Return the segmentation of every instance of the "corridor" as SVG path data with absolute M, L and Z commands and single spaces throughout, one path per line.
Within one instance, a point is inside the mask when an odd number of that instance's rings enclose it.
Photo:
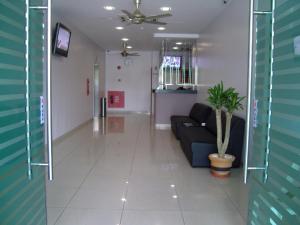
M 232 176 L 228 179 L 220 180 L 211 176 L 208 169 L 191 168 L 182 151 L 179 143 L 169 130 L 155 130 L 150 116 L 139 114 L 112 114 L 104 121 L 96 121 L 88 123 L 55 143 L 54 158 L 55 165 L 54 172 L 55 180 L 47 183 L 47 196 L 48 218 L 49 225 L 179 225 L 244 225 L 247 212 L 247 188 L 242 182 L 242 170 L 233 170 Z

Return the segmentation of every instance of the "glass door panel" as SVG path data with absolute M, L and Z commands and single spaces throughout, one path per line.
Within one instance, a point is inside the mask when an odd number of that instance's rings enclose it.
M 0 225 L 46 225 L 45 167 L 31 166 L 31 162 L 44 162 L 45 149 L 44 136 L 44 124 L 42 121 L 43 110 L 41 107 L 41 101 L 43 98 L 43 86 L 45 75 L 45 60 L 44 53 L 45 49 L 44 22 L 44 15 L 39 11 L 28 8 L 25 0 L 16 1 L 0 0 Z M 29 36 L 31 37 L 28 42 L 26 28 L 29 24 Z M 25 18 L 29 9 L 29 21 Z M 36 0 L 33 4 L 40 4 Z M 27 53 L 29 57 L 27 61 Z
M 294 44 L 295 38 L 300 37 L 300 2 L 293 0 L 272 0 L 274 6 L 272 12 L 272 28 L 268 36 L 271 35 L 271 48 L 268 55 L 271 61 L 269 82 L 265 79 L 266 84 L 259 93 L 254 87 L 255 98 L 267 99 L 265 106 L 269 101 L 269 106 L 264 109 L 264 105 L 258 105 L 258 115 L 262 114 L 261 119 L 268 115 L 270 120 L 264 121 L 267 132 L 261 136 L 253 134 L 253 155 L 256 155 L 259 160 L 265 159 L 265 170 L 252 173 L 251 178 L 251 189 L 249 207 L 248 224 L 255 225 L 293 225 L 300 224 L 300 125 L 300 56 L 295 53 L 295 48 Z M 256 73 L 254 79 L 256 87 L 259 82 L 258 68 L 257 65 L 268 66 L 266 57 L 260 57 L 256 54 Z M 261 17 L 267 18 L 267 15 L 259 15 L 256 26 L 256 42 L 258 46 L 261 41 Z M 263 153 L 264 147 L 267 151 L 264 157 L 258 153 L 260 148 Z M 259 146 L 262 139 L 265 140 L 264 146 Z M 260 50 L 257 48 L 256 52 Z

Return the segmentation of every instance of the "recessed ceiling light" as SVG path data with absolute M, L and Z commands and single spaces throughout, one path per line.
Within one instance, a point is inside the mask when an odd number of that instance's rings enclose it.
M 163 6 L 165 7 L 161 7 L 160 10 L 164 12 L 168 12 L 171 11 L 171 7 Z
M 176 50 L 180 49 L 176 46 L 172 48 L 174 49 L 172 50 Z
M 121 38 L 123 39 L 121 40 L 126 42 L 130 40 L 127 38 Z
M 175 185 L 173 184 L 169 185 L 172 187 L 170 188 L 175 188 Z
M 104 6 L 104 9 L 108 11 L 116 10 L 115 9 L 115 7 L 113 6 L 108 5 L 110 6 Z
M 165 30 L 167 28 L 163 27 L 158 27 L 157 29 L 161 31 Z
M 122 203 L 123 202 L 126 202 L 127 201 L 126 198 L 122 197 L 124 198 L 121 198 Z
M 117 26 L 119 27 L 115 27 L 115 29 L 119 30 L 123 30 L 124 28 L 125 27 Z
M 176 45 L 182 45 L 184 43 L 180 42 L 176 42 Z
M 127 46 L 127 49 L 132 49 L 132 46 Z
M 171 196 L 175 199 L 177 199 L 179 197 L 176 195 Z

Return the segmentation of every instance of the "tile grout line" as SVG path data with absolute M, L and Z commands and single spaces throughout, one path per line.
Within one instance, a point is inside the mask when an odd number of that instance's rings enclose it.
M 135 161 L 135 157 L 137 149 L 137 145 L 141 132 L 140 132 L 143 126 L 142 121 L 139 122 L 141 123 L 139 128 L 138 131 L 136 138 L 136 140 L 135 144 L 132 158 L 131 163 L 131 165 L 127 181 L 129 182 L 126 185 L 126 189 L 124 193 L 126 195 L 124 196 L 127 201 L 127 197 L 130 183 L 130 179 L 132 175 L 134 162 Z M 120 225 L 122 224 L 125 208 L 126 202 L 124 202 L 123 205 L 122 211 L 121 213 L 120 220 L 118 225 Z
M 54 223 L 54 225 L 57 225 L 58 222 L 61 217 L 64 213 L 66 209 L 67 209 L 69 205 L 81 188 L 83 184 L 86 180 L 89 175 L 90 175 L 92 171 L 95 167 L 96 163 L 98 163 L 100 159 L 100 156 L 93 164 L 89 171 L 88 171 L 86 175 L 78 187 L 77 187 L 75 192 L 65 206 L 62 211 L 57 218 Z M 92 139 L 93 143 L 90 146 L 90 148 L 95 145 L 95 141 L 93 137 Z
M 61 165 L 63 161 L 67 159 L 67 157 L 68 159 L 70 155 L 75 152 L 79 149 L 81 149 L 79 148 L 75 150 L 72 150 L 72 151 L 68 153 L 64 156 L 54 165 L 55 167 Z M 89 125 L 89 123 L 85 125 L 82 127 L 82 129 Z M 74 137 L 72 136 L 76 134 L 76 132 L 71 136 L 67 138 L 69 138 Z M 54 149 L 56 149 L 56 145 L 58 144 L 55 144 L 54 147 Z M 81 130 L 80 128 L 78 131 Z M 65 141 L 68 139 L 64 140 Z M 61 144 L 60 142 L 59 144 Z
M 222 185 L 218 182 L 219 187 L 222 189 L 228 199 L 229 199 L 233 206 L 237 211 L 241 217 L 244 221 L 245 222 L 247 222 L 246 220 L 248 219 L 246 218 L 242 215 L 242 214 L 240 209 L 233 199 L 231 198 L 229 194 L 226 190 L 222 188 Z
M 186 222 L 184 216 L 182 207 L 181 202 L 180 200 L 181 196 L 179 196 L 179 194 L 177 190 L 177 188 L 175 185 L 174 190 L 174 191 L 177 196 L 177 202 L 180 212 L 181 217 L 183 224 L 184 225 L 186 225 Z M 174 180 L 175 183 L 176 180 L 176 176 L 173 170 L 170 171 L 172 171 L 171 174 L 171 175 Z M 172 162 L 172 161 L 170 158 L 168 160 L 170 165 Z M 172 134 L 173 136 L 172 132 L 169 132 L 171 136 Z M 173 147 L 171 146 L 170 146 L 171 148 Z

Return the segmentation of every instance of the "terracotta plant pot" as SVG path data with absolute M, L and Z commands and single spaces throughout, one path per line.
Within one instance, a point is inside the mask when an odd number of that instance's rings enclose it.
M 226 153 L 224 158 L 221 158 L 217 155 L 219 154 L 210 154 L 209 157 L 211 164 L 211 172 L 213 176 L 220 177 L 228 177 L 230 174 L 230 170 L 232 166 L 232 164 L 235 159 L 235 157 L 231 155 L 227 154 Z

